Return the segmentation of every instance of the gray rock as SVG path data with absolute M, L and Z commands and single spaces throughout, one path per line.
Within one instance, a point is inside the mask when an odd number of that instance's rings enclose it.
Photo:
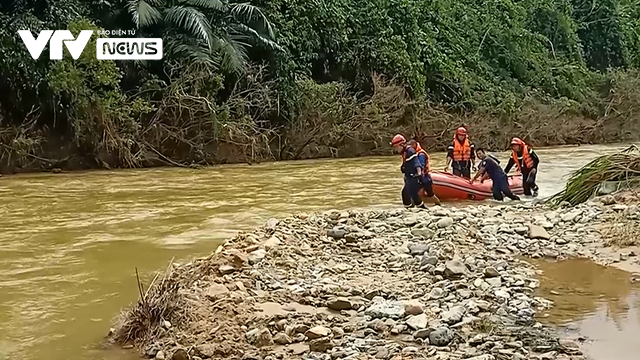
M 331 237 L 335 239 L 341 239 L 345 237 L 347 233 L 346 231 L 342 229 L 338 229 L 334 228 L 327 231 L 327 236 Z
M 562 221 L 567 222 L 572 222 L 576 220 L 579 215 L 580 217 L 581 213 L 580 211 L 572 211 L 568 213 L 561 216 Z
M 422 257 L 420 265 L 421 267 L 429 265 L 434 266 L 436 266 L 438 262 L 438 258 L 434 256 L 430 256 L 426 255 Z
M 203 344 L 196 346 L 196 353 L 200 356 L 204 358 L 210 358 L 214 356 L 216 350 L 216 346 L 212 344 Z M 256 335 L 256 337 L 259 332 L 258 330 L 255 334 Z
M 279 224 L 279 220 L 275 218 L 269 218 L 271 219 L 267 220 L 265 227 L 269 230 L 275 230 L 278 224 Z
M 271 334 L 269 330 L 265 328 L 261 329 L 256 329 L 249 331 L 246 335 L 248 341 L 252 344 L 257 347 L 261 347 L 274 345 L 273 339 Z
M 391 301 L 383 300 L 375 303 L 368 308 L 365 312 L 365 314 L 375 318 L 386 318 L 399 319 L 404 317 L 405 313 L 404 306 L 403 302 L 399 301 Z
M 423 306 L 419 301 L 415 300 L 411 300 L 406 303 L 405 304 L 405 313 L 409 315 L 418 315 L 423 313 L 424 311 Z
M 155 358 L 157 360 L 165 360 L 166 358 L 166 356 L 164 352 L 162 351 L 158 351 L 158 353 L 156 353 Z
M 402 351 L 403 354 L 414 354 L 419 352 L 419 349 L 415 347 L 404 347 Z
M 328 328 L 321 326 L 317 326 L 312 328 L 305 332 L 305 336 L 306 336 L 310 339 L 315 339 L 328 336 L 331 334 L 331 330 Z
M 484 276 L 489 278 L 493 277 L 497 277 L 501 275 L 500 274 L 494 267 L 488 267 L 484 269 Z
M 494 292 L 495 296 L 503 301 L 505 301 L 509 300 L 511 296 L 510 295 L 506 290 L 499 289 Z
M 258 263 L 262 261 L 266 256 L 266 251 L 263 249 L 258 249 L 248 254 L 248 262 L 253 265 Z
M 438 287 L 433 287 L 429 295 L 429 299 L 433 299 L 436 300 L 442 298 L 444 295 L 444 290 Z
M 442 228 L 446 228 L 451 226 L 454 224 L 454 220 L 453 219 L 449 217 L 447 217 L 440 219 L 437 223 L 437 227 Z
M 541 239 L 548 240 L 550 239 L 550 235 L 544 227 L 532 224 L 530 224 L 529 227 L 529 238 L 534 239 Z
M 424 328 L 426 329 L 421 329 L 414 332 L 413 337 L 419 339 L 428 339 L 430 334 L 434 331 L 433 329 L 429 328 Z
M 275 236 L 271 236 L 268 240 L 263 243 L 264 248 L 268 250 L 276 247 L 281 244 L 281 242 L 279 238 Z
M 515 228 L 514 229 L 514 230 L 517 234 L 522 235 L 528 234 L 529 228 L 524 226 L 520 226 Z
M 230 293 L 228 289 L 225 285 L 214 283 L 210 285 L 208 289 L 206 294 L 209 299 L 213 301 L 216 301 L 225 297 Z
M 283 333 L 277 333 L 273 338 L 274 343 L 282 345 L 286 345 L 291 343 L 292 341 L 290 337 Z
M 421 255 L 428 251 L 429 247 L 427 244 L 421 243 L 413 243 L 408 245 L 408 248 L 410 252 L 410 254 L 415 256 L 417 255 Z
M 339 297 L 335 298 L 330 298 L 327 304 L 327 307 L 333 310 L 340 311 L 345 310 L 349 310 L 352 308 L 352 304 L 349 299 L 343 297 Z
M 449 328 L 445 327 L 439 327 L 429 334 L 429 340 L 431 345 L 440 346 L 445 346 L 449 344 L 453 340 L 454 334 Z
M 219 271 L 221 275 L 225 275 L 233 273 L 236 270 L 234 266 L 228 265 L 222 265 L 219 269 Z
M 389 356 L 390 355 L 389 351 L 390 350 L 385 347 L 379 347 L 377 351 L 375 357 L 378 359 L 387 359 Z
M 432 239 L 435 234 L 435 232 L 427 228 L 412 228 L 411 232 L 413 236 L 422 238 L 426 240 Z
M 310 341 L 309 346 L 309 350 L 313 352 L 325 352 L 333 348 L 334 346 L 333 342 L 331 339 L 324 337 L 326 338 L 321 338 L 315 339 Z
M 304 324 L 298 324 L 293 327 L 293 332 L 296 333 L 303 333 L 303 334 L 310 330 L 310 328 L 308 325 Z
M 464 306 L 453 306 L 449 311 L 445 312 L 442 316 L 442 322 L 450 324 L 454 324 L 461 321 L 466 312 L 466 310 Z
M 428 324 L 428 319 L 425 313 L 418 315 L 410 317 L 406 322 L 407 325 L 414 330 L 417 330 L 426 328 Z
M 488 284 L 492 287 L 494 288 L 498 288 L 502 286 L 502 281 L 500 277 L 495 277 L 497 278 L 489 278 L 485 279 Z
M 468 273 L 466 266 L 461 261 L 457 260 L 453 260 L 446 262 L 445 266 L 444 277 L 451 279 L 456 279 L 462 277 Z

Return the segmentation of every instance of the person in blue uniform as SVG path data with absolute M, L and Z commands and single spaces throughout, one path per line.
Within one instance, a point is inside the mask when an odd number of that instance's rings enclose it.
M 512 193 L 509 187 L 507 175 L 500 166 L 496 158 L 491 155 L 487 155 L 483 148 L 477 148 L 476 153 L 477 157 L 481 160 L 478 172 L 471 181 L 471 183 L 475 182 L 478 178 L 482 178 L 487 177 L 491 179 L 493 184 L 492 190 L 494 199 L 499 201 L 503 200 L 505 196 L 513 200 L 520 200 L 520 198 Z
M 392 146 L 402 155 L 402 159 L 401 170 L 404 174 L 404 186 L 402 190 L 402 200 L 405 207 L 409 208 L 415 206 L 419 208 L 426 208 L 420 196 L 419 192 L 422 186 L 421 182 L 422 174 L 422 166 L 419 159 L 417 150 L 412 146 L 407 143 L 406 138 L 402 135 L 399 134 L 394 136 L 390 144 Z

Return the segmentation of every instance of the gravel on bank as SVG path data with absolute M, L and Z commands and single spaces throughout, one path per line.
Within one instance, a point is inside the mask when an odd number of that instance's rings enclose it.
M 622 216 L 638 220 L 638 206 L 618 204 L 612 196 L 575 207 L 554 210 L 544 206 L 518 203 L 496 206 L 435 207 L 427 210 L 337 211 L 270 220 L 262 227 L 250 233 L 241 233 L 221 246 L 211 256 L 185 264 L 171 264 L 164 274 L 160 274 L 134 307 L 125 312 L 108 337 L 116 343 L 137 349 L 150 359 L 279 359 L 294 358 L 326 360 L 341 359 L 396 359 L 405 358 L 486 360 L 509 359 L 583 359 L 577 339 L 561 339 L 558 333 L 536 321 L 535 314 L 554 305 L 535 294 L 539 284 L 534 267 L 526 262 L 526 257 L 555 259 L 586 257 L 605 264 L 616 261 L 600 251 L 603 245 L 599 229 L 602 224 Z

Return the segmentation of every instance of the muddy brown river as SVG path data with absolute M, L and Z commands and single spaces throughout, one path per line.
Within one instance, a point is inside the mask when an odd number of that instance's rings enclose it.
M 84 173 L 26 175 L 0 178 L 0 359 L 58 360 L 117 359 L 131 358 L 119 352 L 99 349 L 99 344 L 121 308 L 136 300 L 137 294 L 135 271 L 136 266 L 144 280 L 154 271 L 161 269 L 174 257 L 179 261 L 210 253 L 223 240 L 242 230 L 261 225 L 267 218 L 320 210 L 400 206 L 399 194 L 402 184 L 398 156 L 339 160 L 322 160 L 214 167 L 199 170 L 169 168 L 123 171 L 99 171 Z M 598 329 L 599 324 L 608 324 L 607 337 L 638 339 L 640 294 L 623 276 L 608 277 L 604 275 L 568 277 L 565 273 L 583 273 L 584 269 L 569 262 L 561 271 L 547 271 L 544 284 L 566 283 L 566 291 L 549 297 L 561 304 L 549 317 L 562 323 Z M 622 146 L 588 146 L 538 149 L 541 162 L 538 180 L 541 198 L 562 190 L 567 175 L 598 155 L 616 151 L 626 147 Z M 444 166 L 444 154 L 432 154 L 434 169 Z M 588 290 L 590 296 L 578 296 L 569 283 Z M 506 154 L 498 154 L 504 166 L 508 158 Z M 626 335 L 630 330 L 635 338 Z

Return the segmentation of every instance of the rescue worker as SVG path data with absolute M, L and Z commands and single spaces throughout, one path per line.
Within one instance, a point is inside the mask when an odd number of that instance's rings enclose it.
M 448 147 L 447 156 L 447 164 L 444 170 L 447 171 L 451 165 L 454 175 L 463 177 L 469 179 L 471 178 L 471 169 L 476 170 L 474 145 L 470 143 L 467 134 L 467 130 L 463 127 L 459 127 L 456 131 L 451 145 Z
M 512 155 L 503 172 L 508 173 L 515 164 L 518 171 L 523 177 L 523 182 L 524 194 L 528 196 L 537 196 L 539 188 L 535 182 L 536 178 L 539 159 L 537 155 L 532 149 L 528 147 L 524 141 L 518 138 L 513 138 L 511 142 Z
M 475 182 L 478 178 L 481 178 L 481 183 L 487 177 L 491 179 L 493 184 L 492 189 L 494 199 L 502 202 L 505 196 L 513 200 L 520 200 L 520 198 L 512 193 L 509 187 L 507 175 L 500 166 L 499 163 L 495 157 L 491 155 L 487 155 L 483 148 L 477 148 L 476 153 L 481 162 L 480 161 L 479 171 L 470 182 L 471 183 Z
M 402 200 L 405 207 L 408 208 L 415 206 L 419 208 L 426 208 L 421 198 L 419 193 L 421 186 L 420 179 L 422 176 L 422 166 L 418 158 L 418 154 L 415 148 L 407 144 L 406 138 L 402 134 L 397 134 L 392 139 L 390 145 L 394 147 L 398 153 L 402 154 L 402 159 L 401 170 L 404 174 L 404 186 L 402 190 Z
M 420 177 L 420 181 L 422 188 L 429 198 L 437 205 L 441 205 L 439 198 L 435 194 L 433 190 L 433 183 L 432 179 L 430 175 L 430 158 L 427 152 L 421 147 L 420 143 L 415 140 L 410 140 L 406 143 L 415 149 L 416 149 L 422 170 L 422 176 Z

